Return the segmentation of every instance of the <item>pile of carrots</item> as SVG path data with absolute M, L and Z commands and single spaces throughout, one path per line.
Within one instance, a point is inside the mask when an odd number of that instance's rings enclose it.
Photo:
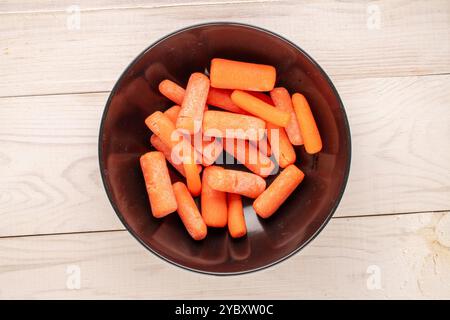
M 151 151 L 141 156 L 140 160 L 153 217 L 160 218 L 177 211 L 187 231 L 194 240 L 203 240 L 206 236 L 208 227 L 227 227 L 231 236 L 237 238 L 244 236 L 247 232 L 241 196 L 255 199 L 252 207 L 261 218 L 268 218 L 276 211 L 303 180 L 305 174 L 294 165 L 296 158 L 294 147 L 303 145 L 307 153 L 314 154 L 322 150 L 322 141 L 308 102 L 302 94 L 296 92 L 291 96 L 285 88 L 279 87 L 275 88 L 276 70 L 273 66 L 215 58 L 211 62 L 209 77 L 201 73 L 194 73 L 190 76 L 186 89 L 169 80 L 163 80 L 159 85 L 159 92 L 176 104 L 164 112 L 157 111 L 146 118 L 145 123 L 153 133 L 150 142 L 157 151 Z M 232 170 L 213 165 L 224 150 L 245 165 L 250 172 Z M 167 165 L 167 161 L 185 178 L 186 183 L 178 182 L 172 184 Z M 272 155 L 283 170 L 267 188 L 265 178 L 274 173 L 276 166 L 270 157 Z M 201 211 L 194 200 L 197 195 L 201 197 Z M 209 110 L 210 105 L 222 110 Z

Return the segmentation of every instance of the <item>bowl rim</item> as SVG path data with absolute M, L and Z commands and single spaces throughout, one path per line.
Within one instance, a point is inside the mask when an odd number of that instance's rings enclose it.
M 352 151 L 351 142 L 351 133 L 348 118 L 342 100 L 339 95 L 336 88 L 328 75 L 318 63 L 307 53 L 300 47 L 291 41 L 280 35 L 267 29 L 249 24 L 237 22 L 223 21 L 216 21 L 191 25 L 174 31 L 160 38 L 151 44 L 135 57 L 122 72 L 116 81 L 109 95 L 101 117 L 98 141 L 98 156 L 101 179 L 109 201 L 116 214 L 129 233 L 142 245 L 149 251 L 158 257 L 167 262 L 182 269 L 206 275 L 221 276 L 227 276 L 247 274 L 262 270 L 276 265 L 284 261 L 298 253 L 318 236 L 329 222 L 334 214 L 341 200 L 346 188 L 350 171 Z M 165 40 L 180 33 L 206 26 L 234 26 L 247 28 L 262 32 L 279 39 L 287 43 L 304 55 L 321 74 L 327 82 L 338 101 L 340 110 L 342 113 L 348 141 L 347 151 L 348 157 L 344 174 L 344 179 L 335 202 L 328 215 L 320 226 L 309 239 L 284 256 L 276 260 L 261 266 L 243 271 L 221 272 L 210 271 L 194 268 L 178 263 L 159 253 L 143 241 L 127 223 L 119 209 L 113 201 L 111 191 L 107 185 L 102 162 L 103 155 L 102 140 L 105 120 L 108 113 L 111 101 L 116 94 L 119 85 L 132 67 L 149 51 Z

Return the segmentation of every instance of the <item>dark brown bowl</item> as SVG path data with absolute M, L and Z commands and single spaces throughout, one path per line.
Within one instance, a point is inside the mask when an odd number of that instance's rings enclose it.
M 215 275 L 238 274 L 262 269 L 284 260 L 300 250 L 322 230 L 333 214 L 343 194 L 349 172 L 351 152 L 350 131 L 343 105 L 331 81 L 318 64 L 301 49 L 289 41 L 269 31 L 252 26 L 234 23 L 209 23 L 190 27 L 174 32 L 153 44 L 137 57 L 123 73 L 111 92 L 103 114 L 99 137 L 99 158 L 102 179 L 109 199 L 118 216 L 130 233 L 149 250 L 167 261 L 187 269 Z M 290 93 L 299 92 L 304 94 L 312 107 L 324 143 L 322 152 L 313 156 L 306 154 L 302 147 L 297 148 L 298 166 L 305 172 L 306 177 L 300 186 L 270 219 L 264 220 L 257 217 L 252 208 L 252 201 L 244 199 L 248 236 L 235 241 L 228 234 L 226 229 L 209 229 L 207 238 L 199 242 L 192 240 L 186 231 L 178 215 L 174 213 L 162 219 L 156 219 L 152 216 L 139 163 L 139 156 L 151 149 L 149 142 L 151 133 L 144 123 L 144 119 L 156 110 L 163 110 L 173 104 L 159 93 L 157 84 L 164 79 L 171 79 L 185 86 L 190 74 L 196 71 L 206 71 L 213 57 L 217 57 L 273 65 L 277 70 L 277 86 L 285 86 Z M 170 168 L 173 182 L 181 178 L 176 171 Z

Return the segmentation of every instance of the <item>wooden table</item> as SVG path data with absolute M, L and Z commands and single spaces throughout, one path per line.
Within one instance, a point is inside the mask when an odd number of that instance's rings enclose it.
M 69 0 L 2 0 L 0 7 L 0 298 L 450 298 L 450 0 L 416 1 L 398 0 L 374 1 L 340 1 L 206 0 L 134 1 L 78 0 L 76 6 Z M 100 181 L 97 157 L 97 141 L 100 117 L 109 92 L 121 72 L 138 53 L 160 37 L 181 27 L 208 21 L 233 21 L 249 23 L 275 31 L 301 46 L 321 64 L 331 77 L 343 99 L 351 124 L 353 151 L 351 174 L 345 195 L 333 219 L 321 234 L 301 253 L 274 267 L 252 274 L 230 277 L 207 276 L 179 269 L 152 255 L 128 234 L 112 210 Z

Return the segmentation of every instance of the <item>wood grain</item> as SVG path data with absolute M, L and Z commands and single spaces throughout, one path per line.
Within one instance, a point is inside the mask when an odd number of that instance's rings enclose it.
M 70 11 L 71 6 L 78 6 L 83 11 L 119 9 L 121 10 L 128 9 L 144 8 L 147 9 L 151 8 L 172 7 L 195 6 L 218 5 L 224 5 L 244 3 L 251 3 L 256 4 L 264 2 L 277 2 L 280 0 L 150 0 L 135 0 L 131 1 L 125 0 L 95 0 L 97 1 L 81 0 L 76 1 L 68 0 L 42 0 L 38 1 L 28 0 L 5 0 L 0 3 L 0 14 L 23 13 L 53 11 Z
M 107 201 L 99 174 L 97 151 L 97 139 L 102 109 L 106 98 L 104 94 L 88 95 L 48 96 L 8 99 L 0 99 L 0 169 L 2 177 L 0 181 L 0 219 L 4 219 L 0 225 L 0 236 L 11 235 L 79 231 L 83 230 L 116 229 L 122 226 L 115 217 L 111 207 Z
M 228 277 L 217 277 L 202 275 L 174 267 L 149 253 L 125 231 L 84 234 L 59 235 L 0 239 L 0 298 L 130 298 L 161 299 L 206 298 L 210 299 L 237 298 L 269 299 L 274 298 L 352 298 L 357 299 L 380 298 L 450 298 L 450 213 L 425 213 L 419 214 L 342 219 L 334 219 L 314 241 L 297 255 L 271 268 L 247 275 Z M 81 279 L 79 290 L 70 290 L 66 285 L 70 278 L 70 268 L 79 268 Z M 379 276 L 380 286 L 375 282 Z
M 97 139 L 101 113 L 107 98 L 107 93 L 28 97 L 0 98 L 0 170 L 2 174 L 0 181 L 0 236 L 123 229 L 110 206 L 100 181 L 97 157 Z M 350 216 L 425 211 L 450 210 L 450 150 L 444 142 L 450 140 L 450 75 L 400 78 L 373 78 L 361 80 L 334 79 L 348 112 L 353 140 L 353 157 L 350 177 L 346 192 L 335 216 Z
M 351 78 L 439 74 L 450 72 L 450 8 L 447 0 L 420 1 L 409 1 L 403 0 L 370 2 L 325 0 L 319 1 L 294 1 L 250 3 L 214 2 L 206 6 L 195 1 L 192 5 L 182 2 L 182 8 L 176 3 L 161 6 L 161 0 L 143 7 L 141 0 L 122 9 L 123 0 L 107 6 L 105 0 L 93 1 L 81 9 L 80 29 L 68 30 L 67 21 L 72 16 L 52 1 L 45 1 L 42 11 L 32 1 L 22 1 L 15 5 L 10 2 L 3 3 L 0 24 L 0 69 L 2 73 L 0 96 L 12 96 L 57 93 L 95 92 L 109 90 L 121 72 L 135 56 L 151 43 L 170 32 L 189 25 L 205 22 L 229 20 L 248 23 L 267 28 L 281 34 L 299 45 L 314 57 L 331 75 Z M 373 9 L 380 14 L 380 24 L 372 23 L 374 16 Z M 21 8 L 32 11 L 20 12 Z

